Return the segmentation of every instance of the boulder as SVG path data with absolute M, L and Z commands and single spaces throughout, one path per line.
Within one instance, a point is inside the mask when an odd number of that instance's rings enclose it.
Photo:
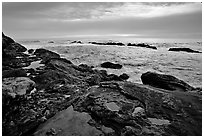
M 189 48 L 169 48 L 168 52 L 169 51 L 178 51 L 178 52 L 182 51 L 192 53 L 202 53 L 199 51 L 193 50 Z
M 183 91 L 191 91 L 196 89 L 183 81 L 175 77 L 170 75 L 160 74 L 153 72 L 147 72 L 142 74 L 141 79 L 143 83 L 143 84 L 147 85 L 151 85 L 151 86 L 164 89 L 169 90 L 176 91 L 174 90 Z
M 34 51 L 34 49 L 29 49 L 28 52 L 30 54 L 32 54 Z
M 4 78 L 2 81 L 2 92 L 6 95 L 8 95 L 15 98 L 16 95 L 24 95 L 30 92 L 35 86 L 35 82 L 26 77 L 11 77 L 9 78 Z
M 122 80 L 126 80 L 130 77 L 125 73 L 122 74 L 118 77 Z
M 122 65 L 109 62 L 105 62 L 101 64 L 101 67 L 106 68 L 117 69 L 121 69 L 122 67 Z

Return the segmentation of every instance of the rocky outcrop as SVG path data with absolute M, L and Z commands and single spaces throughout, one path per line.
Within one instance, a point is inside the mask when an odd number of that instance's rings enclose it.
M 192 53 L 202 53 L 199 51 L 193 50 L 189 48 L 169 48 L 168 52 L 169 51 L 175 51 L 180 52 L 180 51 Z
M 60 55 L 54 52 L 41 48 L 40 49 L 36 49 L 34 53 L 34 55 L 35 55 L 40 58 L 42 59 L 42 63 L 45 62 L 47 61 L 45 60 L 49 60 L 51 58 L 60 58 Z
M 127 46 L 131 46 L 142 47 L 154 49 L 156 50 L 157 48 L 155 46 L 151 46 L 147 44 L 142 43 L 136 44 L 128 43 Z
M 174 90 L 181 91 L 191 91 L 196 89 L 183 81 L 175 77 L 170 75 L 160 74 L 153 72 L 147 72 L 142 74 L 141 79 L 144 85 L 145 84 L 150 85 L 154 87 L 160 88 L 168 90 L 171 90 L 176 91 Z
M 109 62 L 105 62 L 101 64 L 101 67 L 106 68 L 117 69 L 121 69 L 122 67 L 122 65 Z
M 81 97 L 77 102 L 73 103 L 75 110 L 83 112 L 88 112 L 93 117 L 95 121 L 92 125 L 100 129 L 105 125 L 105 126 L 113 129 L 112 135 L 178 135 L 201 135 L 201 125 L 202 127 L 201 119 L 202 109 L 201 96 L 197 95 L 194 93 L 174 93 L 170 91 L 166 91 L 156 90 L 144 85 L 127 82 L 103 82 L 99 84 L 101 85 L 91 87 L 86 95 Z

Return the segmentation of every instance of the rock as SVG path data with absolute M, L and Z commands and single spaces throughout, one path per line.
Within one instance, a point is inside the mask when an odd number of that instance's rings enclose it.
M 25 95 L 25 94 L 30 92 L 34 87 L 35 86 L 35 82 L 26 77 L 15 77 L 17 78 L 12 77 L 10 78 L 4 78 L 2 82 L 2 92 L 13 97 L 15 97 L 17 95 Z
M 29 49 L 28 52 L 30 54 L 32 54 L 34 51 L 34 49 Z
M 23 46 L 17 43 L 12 39 L 9 37 L 4 35 L 2 31 L 2 52 L 3 58 L 5 57 L 9 58 L 7 57 L 13 57 L 11 58 L 15 57 L 18 52 L 25 52 L 27 49 Z
M 47 43 L 54 43 L 54 41 L 50 41 Z
M 25 70 L 23 69 L 13 69 L 11 70 L 6 70 L 2 71 L 2 78 L 15 77 L 26 77 L 27 75 Z
M 151 46 L 147 44 L 142 43 L 136 44 L 128 43 L 127 46 L 131 46 L 142 47 L 154 49 L 158 49 L 154 46 Z
M 60 55 L 54 52 L 41 48 L 40 49 L 36 49 L 34 53 L 34 55 L 36 55 L 38 57 L 42 58 L 44 62 L 45 62 L 50 59 L 53 58 L 60 58 Z
M 70 106 L 70 107 L 63 111 L 57 114 L 52 118 L 46 121 L 45 124 L 43 124 L 37 128 L 37 131 L 33 134 L 36 136 L 57 135 L 60 136 L 99 136 L 104 134 L 99 130 L 89 125 L 88 122 L 91 118 L 91 117 L 88 113 L 82 112 L 78 112 L 74 110 L 72 106 Z
M 181 51 L 193 53 L 202 53 L 199 51 L 193 50 L 189 48 L 169 48 L 168 52 L 169 51 L 179 51 L 177 52 Z
M 140 116 L 144 116 L 145 114 L 145 110 L 141 107 L 136 107 L 133 112 L 132 115 L 133 117 Z
M 86 111 L 93 115 L 97 120 L 95 121 L 99 122 L 98 127 L 99 129 L 103 125 L 108 125 L 109 127 L 114 129 L 116 133 L 112 135 L 201 135 L 202 131 L 201 127 L 202 125 L 201 121 L 202 119 L 202 96 L 195 93 L 172 92 L 167 90 L 157 89 L 144 85 L 128 82 L 103 82 L 103 85 L 98 86 L 93 86 L 87 91 L 89 91 L 86 97 L 82 97 L 75 103 L 73 103 L 74 109 L 81 111 Z
M 105 62 L 101 64 L 101 67 L 106 68 L 117 69 L 121 69 L 122 67 L 122 65 L 109 62 Z
M 73 43 L 77 43 L 82 44 L 82 42 L 80 41 L 72 41 L 71 44 Z
M 175 77 L 170 75 L 160 74 L 153 72 L 147 72 L 142 74 L 141 79 L 144 85 L 145 84 L 150 85 L 154 87 L 160 88 L 168 90 L 171 90 L 176 91 L 174 90 L 183 91 L 191 91 L 196 89 L 183 81 Z
M 124 73 L 118 77 L 122 80 L 126 80 L 130 77 L 125 73 Z
M 114 45 L 123 46 L 126 45 L 120 42 L 103 42 L 105 43 L 97 42 L 90 42 L 88 43 L 99 45 Z

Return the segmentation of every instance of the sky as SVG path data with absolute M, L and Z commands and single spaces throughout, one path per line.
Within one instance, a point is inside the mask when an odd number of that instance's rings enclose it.
M 21 2 L 17 3 L 13 2 L 2 2 L 2 29 L 5 34 L 11 36 L 16 39 L 54 38 L 69 37 L 104 37 L 102 36 L 111 37 L 122 37 L 145 38 L 168 38 L 175 39 L 173 38 L 188 39 L 198 39 L 202 40 L 202 4 L 199 2 L 192 3 L 188 2 L 183 3 L 181 2 L 171 2 L 167 3 L 163 2 L 90 2 L 75 2 L 59 3 L 55 2 L 51 3 L 42 3 L 38 2 L 34 3 L 30 2 Z

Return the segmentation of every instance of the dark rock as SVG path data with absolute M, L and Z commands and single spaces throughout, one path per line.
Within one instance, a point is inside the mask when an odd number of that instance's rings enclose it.
M 121 78 L 117 75 L 113 74 L 109 74 L 106 79 L 108 81 L 112 81 L 113 80 L 117 81 L 121 81 Z
M 27 75 L 25 70 L 23 69 L 13 69 L 11 70 L 6 70 L 2 71 L 2 78 L 15 77 L 26 77 Z
M 183 81 L 178 79 L 178 78 L 175 77 L 170 75 L 160 74 L 153 72 L 147 72 L 142 74 L 141 79 L 143 83 L 144 84 L 151 85 L 151 86 L 160 88 L 168 90 L 172 90 L 175 91 L 173 90 L 184 91 L 191 91 L 195 89 L 195 88 L 191 86 Z
M 124 73 L 118 77 L 122 80 L 126 80 L 130 77 L 125 73 Z
M 29 49 L 28 52 L 30 54 L 32 54 L 34 51 L 34 49 Z
M 154 46 L 151 46 L 147 44 L 142 43 L 136 44 L 128 43 L 127 46 L 131 46 L 142 47 L 154 49 L 158 49 Z
M 119 69 L 123 68 L 122 67 L 122 65 L 109 62 L 105 62 L 101 64 L 101 67 L 106 68 Z
M 73 43 L 77 43 L 82 44 L 82 42 L 80 41 L 72 41 L 71 44 Z
M 60 55 L 54 52 L 41 48 L 40 49 L 36 49 L 34 53 L 34 55 L 37 55 L 35 56 L 39 57 L 43 59 L 43 62 L 45 62 L 50 59 L 53 58 L 60 58 Z
M 189 48 L 169 48 L 168 52 L 169 51 L 181 51 L 193 53 L 202 53 L 200 51 L 196 51 Z
M 54 43 L 54 41 L 50 41 L 47 43 Z
M 126 45 L 120 42 L 103 42 L 105 43 L 99 42 L 90 42 L 88 43 L 99 45 L 114 45 L 123 46 Z

